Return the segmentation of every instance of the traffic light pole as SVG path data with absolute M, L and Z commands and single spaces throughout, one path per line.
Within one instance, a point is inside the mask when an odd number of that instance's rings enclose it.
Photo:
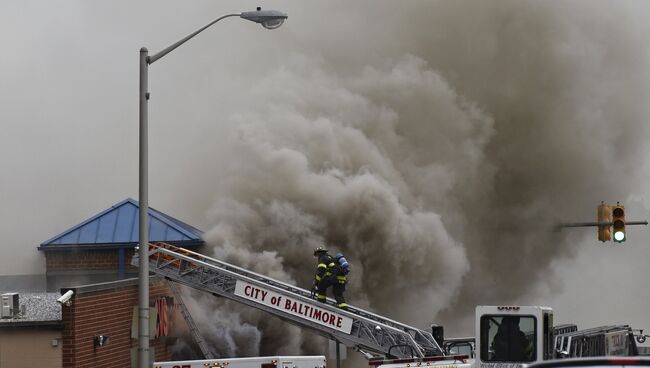
M 580 222 L 576 223 L 561 223 L 557 226 L 560 228 L 577 227 L 586 227 L 607 226 L 611 226 L 614 224 L 611 222 Z M 648 225 L 648 221 L 646 220 L 644 221 L 626 221 L 624 225 Z
M 597 222 L 591 222 L 559 223 L 555 226 L 555 231 L 560 231 L 564 228 L 587 227 L 598 227 L 597 236 L 598 234 L 598 240 L 604 242 L 613 240 L 614 242 L 621 243 L 626 241 L 626 225 L 648 225 L 648 221 L 626 221 L 625 216 L 625 207 L 619 202 L 614 205 L 607 205 L 602 201 L 597 207 Z

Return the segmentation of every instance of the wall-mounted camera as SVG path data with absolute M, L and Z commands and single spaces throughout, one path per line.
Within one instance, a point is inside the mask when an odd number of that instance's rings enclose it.
M 71 299 L 74 293 L 73 290 L 69 290 L 62 295 L 62 296 L 57 299 L 57 303 L 58 302 L 63 305 L 70 306 L 71 302 Z
M 93 340 L 94 344 L 94 347 L 101 347 L 107 345 L 110 341 L 110 336 L 104 335 L 96 335 L 98 336 L 94 336 Z

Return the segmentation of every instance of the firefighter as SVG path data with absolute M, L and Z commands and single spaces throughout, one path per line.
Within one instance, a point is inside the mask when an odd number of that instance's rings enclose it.
M 496 361 L 513 361 L 524 362 L 531 361 L 535 358 L 532 356 L 533 350 L 532 343 L 520 329 L 519 323 L 520 319 L 516 316 L 505 316 L 494 337 L 493 346 Z
M 331 286 L 338 307 L 344 309 L 347 307 L 343 294 L 347 280 L 346 276 L 342 272 L 341 268 L 336 259 L 329 255 L 326 249 L 322 247 L 315 248 L 314 255 L 318 261 L 317 269 L 314 281 L 314 289 L 316 289 L 317 297 L 318 301 L 322 302 L 326 302 L 327 287 Z

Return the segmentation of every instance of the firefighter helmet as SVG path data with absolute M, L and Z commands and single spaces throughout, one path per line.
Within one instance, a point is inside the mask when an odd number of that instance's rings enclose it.
M 324 247 L 320 246 L 321 247 L 317 247 L 314 251 L 314 256 L 316 256 L 320 254 L 321 253 L 327 253 L 327 251 Z

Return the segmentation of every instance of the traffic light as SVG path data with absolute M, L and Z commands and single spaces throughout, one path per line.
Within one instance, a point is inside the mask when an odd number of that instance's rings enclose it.
M 598 223 L 607 223 L 607 225 L 598 225 L 598 240 L 603 242 L 611 240 L 611 230 L 610 232 L 611 224 L 611 216 L 612 212 L 611 207 L 602 203 L 597 208 L 597 219 Z
M 625 210 L 623 205 L 617 204 L 616 206 L 612 206 L 612 217 L 613 235 L 614 241 L 620 243 L 626 241 L 625 216 Z

